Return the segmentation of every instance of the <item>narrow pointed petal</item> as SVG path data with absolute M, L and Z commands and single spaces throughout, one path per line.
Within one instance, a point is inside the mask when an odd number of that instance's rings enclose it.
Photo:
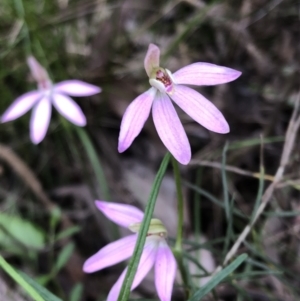
M 160 49 L 154 44 L 150 44 L 148 48 L 148 50 L 144 60 L 144 66 L 148 77 L 150 77 L 153 70 L 155 68 L 159 67 L 160 51 Z
M 136 207 L 131 205 L 115 203 L 111 202 L 99 201 L 95 201 L 95 203 L 98 209 L 108 218 L 115 223 L 123 227 L 127 228 L 131 225 L 135 223 L 139 223 L 143 220 L 144 214 L 141 210 Z
M 1 120 L 2 123 L 17 119 L 19 117 L 26 113 L 26 112 L 32 108 L 34 104 L 38 101 L 41 96 L 40 92 L 38 91 L 31 91 L 17 98 L 2 115 Z
M 46 83 L 50 82 L 50 80 L 47 72 L 44 67 L 41 66 L 37 60 L 33 56 L 29 56 L 27 59 L 27 63 L 30 69 L 32 75 L 35 80 L 40 84 Z
M 85 261 L 83 268 L 83 271 L 87 273 L 91 273 L 105 268 L 114 265 L 127 259 L 131 257 L 133 253 L 137 238 L 137 233 L 120 239 L 107 245 L 101 249 L 95 254 Z
M 86 118 L 84 114 L 78 104 L 68 96 L 57 93 L 54 93 L 52 97 L 53 104 L 59 113 L 67 119 L 76 125 L 81 126 L 85 126 L 86 124 Z
M 152 237 L 147 237 L 146 242 L 141 258 L 131 289 L 132 290 L 136 288 L 144 278 L 150 270 L 154 264 L 156 258 L 156 254 L 158 245 L 158 243 L 156 239 L 152 239 Z M 127 270 L 127 268 L 126 268 L 121 275 L 110 291 L 107 298 L 107 301 L 116 301 L 118 298 Z
M 175 281 L 176 270 L 177 266 L 176 261 L 172 252 L 165 241 L 161 241 L 158 247 L 156 258 L 155 267 L 155 284 L 158 295 L 161 301 L 171 301 L 174 279 Z
M 36 144 L 40 143 L 44 138 L 48 129 L 51 115 L 51 104 L 50 100 L 46 97 L 45 97 L 39 101 L 35 106 L 33 109 L 30 121 L 30 136 L 33 143 Z
M 96 86 L 79 80 L 68 80 L 55 84 L 54 88 L 56 90 L 55 91 L 63 93 L 68 95 L 77 97 L 86 96 L 90 96 L 101 92 L 101 88 L 100 88 Z
M 233 69 L 229 68 L 208 63 L 202 63 L 198 62 L 187 66 L 180 69 L 176 72 L 173 75 L 176 84 L 202 85 L 215 85 L 230 82 L 238 78 L 241 74 L 241 72 Z
M 117 301 L 119 296 L 122 285 L 124 281 L 125 276 L 127 271 L 127 267 L 122 273 L 115 284 L 114 284 L 109 293 L 107 297 L 106 301 Z
M 208 100 L 203 96 L 196 91 L 188 87 L 180 85 L 176 85 L 174 93 L 170 96 L 176 104 L 192 118 L 197 122 L 209 130 L 215 132 L 219 133 L 224 134 L 229 132 L 229 126 L 227 122 L 222 114 L 215 105 Z
M 188 164 L 191 158 L 191 151 L 188 139 L 174 107 L 169 98 L 166 94 L 161 93 L 157 93 L 156 99 L 153 104 L 153 120 L 159 136 L 162 141 L 166 147 L 176 159 L 182 164 Z
M 150 113 L 151 108 L 156 92 L 156 88 L 150 88 L 149 90 L 140 95 L 132 101 L 126 110 L 124 114 L 122 119 L 119 137 L 118 152 L 123 152 L 131 145 L 133 141 L 138 135 L 141 131 Z
M 155 236 L 150 236 L 146 238 L 146 242 L 144 248 L 138 268 L 132 285 L 131 290 L 135 289 L 141 282 L 149 272 L 155 263 L 158 246 L 160 238 L 159 238 Z

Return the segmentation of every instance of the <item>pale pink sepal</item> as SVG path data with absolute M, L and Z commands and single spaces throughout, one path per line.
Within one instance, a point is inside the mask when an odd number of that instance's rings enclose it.
M 31 109 L 34 104 L 38 101 L 41 96 L 40 92 L 38 91 L 33 91 L 26 93 L 16 99 L 3 114 L 1 118 L 2 123 L 14 120 L 21 116 Z
M 161 301 L 171 301 L 173 286 L 175 278 L 177 265 L 173 254 L 166 242 L 163 240 L 161 240 L 158 247 L 155 264 L 155 284 L 158 295 Z
M 221 84 L 233 81 L 241 75 L 241 72 L 233 69 L 229 68 L 208 63 L 202 63 L 198 62 L 184 67 L 180 69 L 173 74 L 174 79 L 176 84 L 204 85 L 214 85 Z
M 197 122 L 206 128 L 212 131 L 219 133 L 224 134 L 229 132 L 229 126 L 222 113 L 218 110 L 216 106 L 196 91 L 188 87 L 180 85 L 176 85 L 174 93 L 170 96 L 176 104 L 192 118 Z
M 29 56 L 27 59 L 27 63 L 30 69 L 32 75 L 36 82 L 37 81 L 39 83 L 45 83 L 49 81 L 50 80 L 47 72 L 44 67 L 41 66 L 37 60 L 33 56 Z
M 156 92 L 156 88 L 150 88 L 149 90 L 140 95 L 135 99 L 131 103 L 126 110 L 123 116 L 120 129 L 118 149 L 119 152 L 123 152 L 130 146 L 133 141 L 141 131 L 142 128 L 150 113 L 151 108 Z
M 63 93 L 68 95 L 77 97 L 86 96 L 90 96 L 101 92 L 101 88 L 98 87 L 79 80 L 66 80 L 56 84 L 55 85 L 54 87 L 55 91 Z
M 83 268 L 84 272 L 91 273 L 113 265 L 123 261 L 131 257 L 133 253 L 137 238 L 137 234 L 132 234 L 134 235 L 127 236 L 109 244 L 104 247 L 98 252 L 85 261 Z
M 143 220 L 144 214 L 141 210 L 134 206 L 125 204 L 120 204 L 111 202 L 99 201 L 95 201 L 95 203 L 97 207 L 106 217 L 120 226 L 128 228 L 132 224 L 141 222 Z
M 153 120 L 159 136 L 162 141 L 166 147 L 175 158 L 182 164 L 188 164 L 191 158 L 191 151 L 189 142 L 183 127 L 175 109 L 168 96 L 165 94 L 158 92 L 154 102 L 152 110 L 153 114 Z
M 160 49 L 154 44 L 150 44 L 148 48 L 148 50 L 144 60 L 144 66 L 148 77 L 151 77 L 151 72 L 152 74 L 153 69 L 159 67 L 160 51 Z
M 131 289 L 132 290 L 136 288 L 144 278 L 153 266 L 156 258 L 157 245 L 157 241 L 151 237 L 147 237 L 145 245 L 138 267 Z M 120 276 L 119 278 L 110 291 L 107 298 L 107 301 L 117 301 L 127 270 L 127 267 Z
M 41 142 L 44 138 L 48 129 L 51 115 L 51 103 L 47 96 L 45 97 L 39 101 L 35 106 L 33 109 L 30 121 L 30 135 L 31 141 L 35 144 L 37 144 Z
M 53 104 L 59 113 L 67 119 L 73 123 L 79 126 L 85 126 L 86 124 L 86 118 L 84 114 L 78 104 L 68 96 L 57 93 L 54 93 L 52 97 Z

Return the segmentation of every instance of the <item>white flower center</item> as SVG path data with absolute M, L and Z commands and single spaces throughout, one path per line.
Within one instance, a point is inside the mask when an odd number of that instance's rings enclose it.
M 52 82 L 49 80 L 44 80 L 46 81 L 42 81 L 38 82 L 38 88 L 40 92 L 41 90 L 41 94 L 42 92 L 44 96 L 50 96 L 52 94 L 53 88 Z
M 165 238 L 167 235 L 167 231 L 165 227 L 162 222 L 158 219 L 152 218 L 150 224 L 148 231 L 147 236 L 156 236 L 161 238 Z M 141 224 L 141 222 L 137 223 L 135 223 L 131 225 L 128 227 L 132 232 L 137 233 L 139 232 Z
M 154 87 L 160 91 L 160 92 L 165 93 L 171 94 L 173 93 L 174 83 L 172 75 L 170 71 L 166 69 L 161 68 L 157 68 L 155 69 L 154 69 L 149 80 L 150 85 Z

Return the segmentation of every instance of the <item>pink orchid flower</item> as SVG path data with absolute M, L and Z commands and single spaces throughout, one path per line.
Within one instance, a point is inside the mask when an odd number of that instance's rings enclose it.
M 120 226 L 129 228 L 134 234 L 120 239 L 107 245 L 101 249 L 84 263 L 83 270 L 87 273 L 94 272 L 116 264 L 129 258 L 132 256 L 137 239 L 137 234 L 144 216 L 143 212 L 139 209 L 131 205 L 113 203 L 102 201 L 95 201 L 96 206 L 105 216 Z M 155 266 L 155 284 L 158 296 L 163 301 L 170 301 L 177 267 L 175 259 L 165 239 L 167 234 L 166 230 L 162 223 L 157 219 L 152 219 L 139 265 L 132 285 L 131 290 L 135 289 L 140 283 L 153 266 Z M 127 267 L 121 275 L 110 291 L 106 301 L 117 301 L 122 284 L 126 275 Z
M 31 141 L 35 144 L 40 143 L 44 138 L 50 123 L 51 111 L 51 104 L 53 104 L 59 113 L 74 124 L 80 126 L 86 126 L 86 119 L 81 109 L 68 95 L 77 97 L 86 96 L 90 96 L 102 92 L 99 87 L 89 84 L 79 80 L 67 80 L 53 85 L 49 77 L 47 72 L 38 62 L 33 56 L 30 56 L 27 61 L 33 77 L 38 84 L 38 90 L 28 92 L 22 95 L 15 100 L 4 113 L 1 118 L 2 123 L 14 120 L 23 115 L 33 107 L 33 110 L 30 121 L 30 135 Z
M 194 63 L 180 69 L 173 74 L 170 71 L 159 66 L 160 50 L 156 45 L 150 43 L 144 62 L 144 66 L 152 88 L 140 95 L 130 104 L 126 110 L 121 123 L 118 148 L 119 152 L 123 152 L 130 146 L 141 130 L 150 113 L 151 108 L 154 123 L 159 136 L 166 147 L 177 160 L 183 164 L 188 164 L 191 158 L 191 151 L 188 139 L 170 98 L 186 113 L 197 122 L 208 129 L 215 132 L 224 134 L 229 132 L 229 126 L 222 114 L 212 103 L 203 96 L 194 90 L 184 84 L 202 86 L 222 84 L 233 81 L 241 75 L 241 72 L 229 68 L 207 63 Z

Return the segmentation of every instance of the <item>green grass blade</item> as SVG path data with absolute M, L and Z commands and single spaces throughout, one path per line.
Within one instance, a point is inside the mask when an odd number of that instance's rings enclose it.
M 195 293 L 189 300 L 190 301 L 198 301 L 200 300 L 212 290 L 224 279 L 230 274 L 244 261 L 245 261 L 248 256 L 247 254 L 243 254 L 239 256 L 234 260 L 234 261 L 221 271 L 217 274 L 204 286 L 197 291 Z
M 26 274 L 20 271 L 18 273 L 20 274 L 22 278 L 34 288 L 43 299 L 41 300 L 50 301 L 61 301 L 63 300 L 59 298 L 54 295 L 45 288 L 38 283 Z
M 108 201 L 110 200 L 110 196 L 108 186 L 103 169 L 102 168 L 100 160 L 90 139 L 85 130 L 79 127 L 76 127 L 76 130 L 79 137 L 86 151 L 88 157 L 93 168 L 98 182 L 102 190 L 103 194 L 105 200 Z
M 16 271 L 1 255 L 0 258 L 0 265 L 7 274 L 17 283 L 30 295 L 33 300 L 38 301 L 62 301 L 56 297 L 43 288 L 48 294 L 43 294 L 43 296 L 42 296 L 40 288 L 42 288 L 42 287 L 33 280 L 23 273 L 19 272 Z M 45 296 L 49 296 L 51 295 L 54 297 L 48 298 L 46 300 Z M 38 290 L 37 288 L 38 285 Z
M 129 297 L 131 288 L 143 250 L 148 230 L 154 209 L 160 186 L 167 168 L 170 159 L 170 155 L 171 154 L 167 153 L 164 158 L 161 164 L 153 184 L 145 211 L 144 219 L 143 220 L 139 233 L 136 245 L 134 250 L 133 255 L 129 263 L 128 268 L 119 296 L 118 301 L 127 301 Z

